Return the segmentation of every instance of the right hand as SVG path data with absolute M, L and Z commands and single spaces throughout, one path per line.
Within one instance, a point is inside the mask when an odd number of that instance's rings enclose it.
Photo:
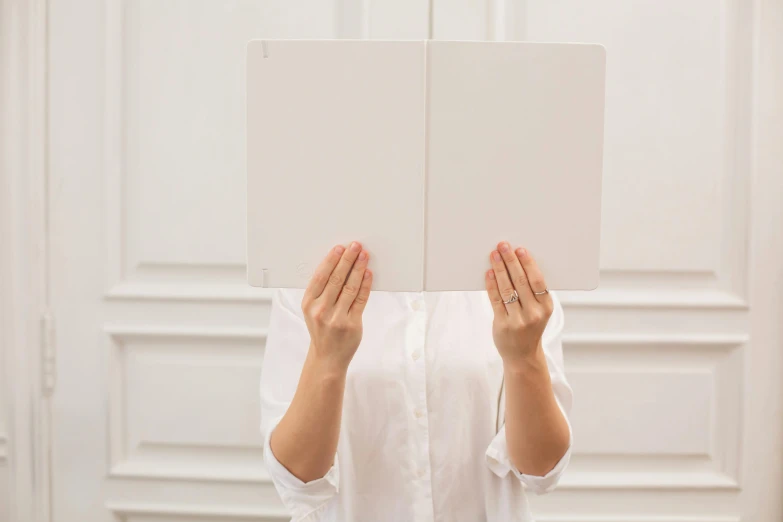
M 367 269 L 369 255 L 358 242 L 354 242 L 346 249 L 340 245 L 333 248 L 317 268 L 304 294 L 302 308 L 311 339 L 311 349 L 315 358 L 331 368 L 346 371 L 360 343 L 362 336 L 362 314 L 368 301 L 372 282 L 372 272 Z

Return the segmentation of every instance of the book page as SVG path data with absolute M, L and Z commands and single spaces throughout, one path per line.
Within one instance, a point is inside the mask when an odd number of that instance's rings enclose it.
M 605 55 L 602 46 L 579 44 L 548 44 L 497 42 L 429 42 L 428 46 L 428 122 L 425 290 L 485 290 L 484 273 L 490 268 L 489 255 L 500 240 L 508 240 L 514 247 L 525 246 L 538 261 L 550 289 L 594 289 L 598 283 L 599 267 Z
M 374 273 L 373 290 L 422 291 L 423 267 L 424 71 L 424 42 L 322 41 L 254 41 L 248 45 L 247 139 L 248 177 L 248 275 L 251 286 L 305 288 L 314 270 L 332 246 L 359 239 L 370 254 L 370 267 Z

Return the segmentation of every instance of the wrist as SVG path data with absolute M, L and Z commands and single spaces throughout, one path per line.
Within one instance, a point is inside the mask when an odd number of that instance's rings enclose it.
M 544 372 L 548 373 L 548 369 L 545 355 L 542 343 L 539 341 L 534 348 L 521 351 L 511 356 L 507 356 L 503 358 L 504 372 L 513 374 L 528 374 L 532 372 Z
M 347 374 L 348 364 L 351 361 L 344 362 L 328 354 L 319 353 L 320 351 L 311 343 L 307 356 L 306 363 L 317 376 L 326 380 L 344 380 Z

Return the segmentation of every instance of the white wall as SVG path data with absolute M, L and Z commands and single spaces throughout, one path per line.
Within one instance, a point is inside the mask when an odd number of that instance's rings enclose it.
M 11 413 L 8 395 L 10 384 L 6 360 L 10 355 L 8 346 L 13 338 L 11 333 L 12 311 L 11 293 L 9 287 L 13 278 L 10 254 L 7 246 L 0 246 L 0 522 L 8 522 L 10 518 L 10 471 L 8 461 L 9 422 Z M 0 7 L 0 75 L 5 81 L 0 82 L 0 238 L 3 243 L 7 243 L 13 232 L 10 208 L 11 189 L 10 170 L 12 163 L 10 152 L 11 129 L 9 115 L 11 97 L 9 90 L 11 82 L 7 80 L 5 74 L 11 70 L 13 57 L 12 44 L 13 40 L 10 31 L 10 9 L 6 2 L 1 2 Z

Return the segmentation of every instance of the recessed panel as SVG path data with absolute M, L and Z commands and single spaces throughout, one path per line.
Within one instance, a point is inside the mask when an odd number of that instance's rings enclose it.
M 126 338 L 120 342 L 113 355 L 112 392 L 110 399 L 113 460 L 112 473 L 116 475 L 223 480 L 254 481 L 265 480 L 259 415 L 260 409 L 258 388 L 264 346 L 251 340 L 206 335 L 177 338 L 151 333 Z
M 602 0 L 597 2 L 536 0 L 513 5 L 524 6 L 524 37 L 532 41 L 570 41 L 602 43 L 606 48 L 607 63 L 602 252 L 602 267 L 611 270 L 649 270 L 714 271 L 719 267 L 719 236 L 723 219 L 727 174 L 733 175 L 730 159 L 734 136 L 727 108 L 732 104 L 727 87 L 726 24 L 722 3 L 705 0 L 693 1 L 629 2 L 622 0 Z

